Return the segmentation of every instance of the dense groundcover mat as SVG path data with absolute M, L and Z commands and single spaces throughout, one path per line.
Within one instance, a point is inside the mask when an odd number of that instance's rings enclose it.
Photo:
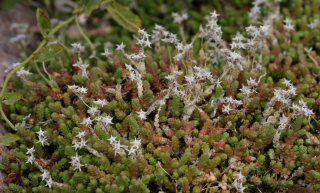
M 50 192 L 54 193 L 89 192 L 131 193 L 160 192 L 284 192 L 293 187 L 298 192 L 320 192 L 320 56 L 320 0 L 303 1 L 256 0 L 246 9 L 249 26 L 242 26 L 228 41 L 223 38 L 219 10 L 212 10 L 209 15 L 204 16 L 199 28 L 195 34 L 189 34 L 183 27 L 190 17 L 187 10 L 171 13 L 172 24 L 177 26 L 177 33 L 172 33 L 163 26 L 155 24 L 153 28 L 144 29 L 130 10 L 115 2 L 100 2 L 100 6 L 105 6 L 116 22 L 134 32 L 131 44 L 119 43 L 112 48 L 95 45 L 81 28 L 82 13 L 89 15 L 98 7 L 92 2 L 81 1 L 71 17 L 56 26 L 51 26 L 48 18 L 42 10 L 37 11 L 38 27 L 44 39 L 30 56 L 13 65 L 13 69 L 8 75 L 0 95 L 2 117 L 10 133 L 0 139 L 0 144 L 8 148 L 1 148 L 2 161 L 0 169 L 7 174 L 5 192 Z M 60 29 L 74 21 L 84 38 L 81 42 L 68 43 L 54 38 Z

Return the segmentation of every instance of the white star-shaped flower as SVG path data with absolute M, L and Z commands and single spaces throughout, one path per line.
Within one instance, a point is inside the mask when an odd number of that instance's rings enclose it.
M 86 142 L 87 144 L 87 140 L 82 139 L 79 143 L 79 147 L 80 149 L 87 146 Z
M 245 40 L 244 36 L 239 32 L 238 31 L 236 35 L 233 39 L 232 37 L 232 41 L 239 42 Z
M 141 139 L 137 140 L 138 139 L 133 139 L 135 140 L 129 143 L 135 148 L 139 148 L 141 145 Z
M 36 132 L 40 138 L 41 137 L 44 136 L 45 132 L 46 131 L 41 130 L 43 129 L 41 127 L 40 130 L 37 132 Z
M 32 154 L 30 157 L 29 155 L 26 163 L 34 164 L 33 163 L 35 160 L 35 158 Z
M 114 118 L 108 115 L 107 116 L 102 118 L 102 121 L 105 125 L 107 127 L 112 124 L 113 124 L 112 121 L 113 119 Z
M 222 111 L 223 112 L 229 114 L 231 110 L 233 110 L 230 106 L 230 104 L 226 104 L 228 105 L 224 105 Z
M 103 100 L 100 99 L 93 101 L 93 103 L 101 107 L 103 107 L 107 104 L 106 100 Z
M 92 125 L 93 121 L 93 120 L 90 119 L 90 117 L 84 119 L 83 120 L 81 123 L 81 124 L 85 125 L 89 127 Z
M 242 181 L 245 177 L 245 175 L 244 177 L 241 171 L 238 175 L 237 179 Z
M 125 46 L 123 42 L 120 43 L 122 44 L 117 44 L 116 46 L 116 50 L 120 51 L 124 51 Z
M 72 142 L 75 144 L 71 146 L 76 150 L 80 149 L 80 145 L 79 142 Z
M 180 61 L 182 59 L 183 55 L 182 53 L 179 53 L 173 57 L 175 61 Z
M 216 81 L 216 86 L 222 88 L 221 84 L 222 82 L 219 77 Z
M 46 180 L 46 187 L 47 185 L 50 189 L 53 183 L 53 181 L 51 177 L 50 178 Z
M 71 46 L 75 49 L 81 51 L 82 51 L 86 48 L 80 44 L 82 43 L 72 43 Z
M 315 21 L 310 22 L 308 25 L 309 28 L 314 29 L 318 26 L 319 21 L 317 20 L 313 20 Z
M 287 93 L 288 92 L 290 95 L 295 96 L 296 94 L 296 89 L 297 91 L 296 87 L 292 86 L 288 89 Z
M 243 186 L 242 185 L 239 189 L 240 192 L 243 193 L 244 193 L 245 187 Z
M 72 85 L 68 85 L 68 89 L 72 90 L 74 92 L 77 90 L 78 86 L 74 84 Z
M 172 14 L 173 20 L 174 18 L 174 23 L 181 24 L 183 21 L 188 19 L 188 14 L 186 12 L 182 13 L 178 14 L 180 13 L 173 12 Z
M 17 76 L 19 77 L 23 77 L 33 74 L 28 71 L 30 70 L 25 70 L 25 68 L 21 68 L 18 72 L 17 70 Z
M 79 155 L 77 153 L 76 156 L 72 156 L 71 159 L 73 159 L 69 162 L 74 168 L 75 166 L 75 170 L 77 170 L 81 171 L 81 167 L 85 166 L 80 162 L 81 156 L 77 156 Z
M 131 155 L 136 153 L 137 149 L 132 148 L 130 149 L 129 150 L 128 155 Z
M 194 76 L 192 75 L 187 75 L 189 76 L 185 76 L 185 79 L 189 85 L 193 85 L 195 82 L 196 81 Z
M 142 109 L 138 112 L 137 113 L 140 119 L 145 120 L 147 117 L 146 111 L 145 113 Z
M 292 20 L 288 18 L 287 17 L 284 21 L 285 24 L 284 27 L 287 31 L 291 31 L 294 30 L 295 25 L 293 23 L 292 25 Z
M 107 57 L 112 54 L 110 53 L 112 52 L 109 52 L 108 48 L 104 48 L 104 52 L 100 55 L 104 55 L 103 56 Z
M 166 79 L 170 81 L 175 81 L 175 79 L 176 79 L 174 75 L 168 74 L 170 75 L 165 76 L 165 80 Z
M 113 143 L 114 145 L 117 141 L 116 137 L 115 137 L 111 135 L 109 139 L 108 138 L 109 143 L 113 145 Z
M 77 67 L 83 70 L 87 69 L 89 66 L 89 64 L 85 63 L 84 64 L 82 60 L 80 60 L 72 65 L 75 67 Z
M 81 138 L 85 137 L 85 131 L 81 131 L 83 132 L 79 132 L 76 136 L 77 138 Z
M 95 107 L 90 107 L 87 111 L 87 113 L 93 116 L 99 114 L 100 113 L 100 109 L 99 111 L 98 107 L 94 106 Z
M 78 94 L 86 94 L 88 89 L 84 87 L 78 87 L 76 91 Z
M 313 48 L 311 47 L 307 48 L 306 46 L 304 49 L 308 55 L 309 54 L 311 53 Z
M 251 78 L 251 76 L 249 80 L 247 80 L 247 84 L 250 86 L 257 86 L 258 85 L 258 81 L 257 83 L 256 80 Z
M 116 143 L 112 144 L 115 152 L 115 156 L 117 154 L 122 154 L 123 153 L 123 149 L 122 148 L 121 150 L 122 146 L 118 140 Z
M 250 87 L 248 86 L 244 86 L 239 90 L 248 97 L 249 96 L 253 93 Z
M 49 171 L 44 169 L 42 175 L 41 173 L 42 181 L 43 181 L 49 178 L 50 178 L 50 174 Z
M 301 100 L 299 100 L 299 105 L 301 105 L 303 107 L 307 107 L 307 103 L 305 101 Z
M 285 79 L 283 82 L 283 84 L 287 87 L 293 86 L 292 85 L 292 84 L 290 80 Z
M 148 39 L 144 41 L 144 45 L 145 47 L 149 47 L 150 48 L 152 43 L 151 43 Z
M 140 34 L 144 37 L 142 38 L 149 38 L 151 35 L 147 33 L 144 29 L 139 29 L 138 32 Z
M 213 11 L 212 13 L 211 11 L 210 17 L 215 18 L 216 18 L 220 15 L 215 12 L 217 11 Z
M 28 148 L 26 154 L 33 155 L 35 151 L 34 147 L 30 148 Z
M 47 138 L 46 137 L 43 137 L 39 138 L 38 144 L 39 143 L 41 143 L 42 146 L 47 145 L 48 145 Z

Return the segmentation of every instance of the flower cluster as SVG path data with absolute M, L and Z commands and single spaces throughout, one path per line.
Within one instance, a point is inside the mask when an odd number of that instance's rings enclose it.
M 149 48 L 151 47 L 151 43 L 149 39 L 149 37 L 152 35 L 149 35 L 144 29 L 140 29 L 139 28 L 138 33 L 140 37 L 141 38 L 137 40 L 137 45 L 141 46 L 142 48 L 149 47 Z
M 230 69 L 236 69 L 242 71 L 246 65 L 246 61 L 245 60 L 240 53 L 232 51 L 228 49 L 224 49 L 221 51 L 225 58 L 228 65 Z
M 287 17 L 284 21 L 284 28 L 289 32 L 293 30 L 294 30 L 295 26 L 292 22 L 292 20 L 288 18 Z
M 83 132 L 79 132 L 76 136 L 77 139 L 78 137 L 78 140 L 74 140 L 72 141 L 73 145 L 72 147 L 76 150 L 81 149 L 87 147 L 87 140 L 85 138 L 85 131 L 81 131 Z
M 243 181 L 245 178 L 245 176 L 242 176 L 244 175 L 240 172 L 237 176 L 237 177 L 232 184 L 237 190 L 238 191 L 242 193 L 244 193 L 245 187 L 243 187 Z
M 127 151 L 129 156 L 136 155 L 142 150 L 140 150 L 141 146 L 141 140 L 134 139 L 131 143 L 130 141 L 131 146 L 130 148 L 126 145 L 122 145 L 118 139 L 117 141 L 117 138 L 113 136 L 111 136 L 108 140 L 109 142 L 112 146 L 114 150 L 114 154 L 116 155 L 118 154 L 124 156 L 122 155 L 126 155 L 125 151 L 126 152 Z
M 46 183 L 46 187 L 47 185 L 50 189 L 53 183 L 52 177 L 51 176 L 48 170 L 43 169 L 42 172 L 41 177 L 43 182 L 44 180 Z
M 207 24 L 204 29 L 202 26 L 200 28 L 199 37 L 203 37 L 206 38 L 209 43 L 209 46 L 213 47 L 217 44 L 220 44 L 222 40 L 222 30 L 220 26 L 218 24 L 218 18 L 219 14 L 215 13 L 217 12 L 215 11 L 213 12 L 212 12 L 208 19 L 208 24 Z
M 128 155 L 135 155 L 141 151 L 141 140 L 134 139 L 134 141 L 130 142 L 131 146 L 128 152 Z
M 230 114 L 230 111 L 237 109 L 235 108 L 243 104 L 243 102 L 239 100 L 234 99 L 231 97 L 224 97 L 226 98 L 221 98 L 221 102 L 224 103 L 222 111 L 223 113 Z
M 180 24 L 184 21 L 188 19 L 188 13 L 184 11 L 184 12 L 179 13 L 175 12 L 172 13 L 172 16 L 174 20 L 174 23 Z
M 249 80 L 247 80 L 247 82 L 248 86 L 246 86 L 242 85 L 242 88 L 239 90 L 247 97 L 248 97 L 253 94 L 256 93 L 257 93 L 257 91 L 256 87 L 258 86 L 258 82 L 254 79 L 251 78 L 251 76 Z
M 24 77 L 28 76 L 32 74 L 30 71 L 25 69 L 26 68 L 22 68 L 18 71 L 17 72 L 17 76 L 20 77 Z
M 85 51 L 85 47 L 80 43 L 72 43 L 71 45 L 73 49 L 74 52 L 80 54 L 80 53 Z
M 116 137 L 112 136 L 108 139 L 108 140 L 110 144 L 111 144 L 113 148 L 115 153 L 114 153 L 115 155 L 119 154 L 121 155 L 125 155 L 125 151 L 129 150 L 128 149 L 128 146 L 124 145 L 121 144 L 120 141 L 118 141 Z
M 32 148 L 28 148 L 26 154 L 31 156 L 28 156 L 28 159 L 26 163 L 28 163 L 36 165 L 42 173 L 41 175 L 42 181 L 46 181 L 46 187 L 47 185 L 50 189 L 54 183 L 55 184 L 59 186 L 62 184 L 53 181 L 49 171 L 45 169 L 36 161 L 35 154 L 35 149 L 33 146 Z
M 73 92 L 80 97 L 86 94 L 88 89 L 87 88 L 75 85 L 68 85 L 68 88 Z
M 250 11 L 249 14 L 249 15 L 251 22 L 256 22 L 259 18 L 261 14 L 261 10 L 260 6 L 262 6 L 265 2 L 266 4 L 266 0 L 256 0 L 252 2 L 253 6 Z
M 172 58 L 176 61 L 180 61 L 193 47 L 193 44 L 191 43 L 186 45 L 180 41 L 177 37 L 177 35 L 172 33 L 168 31 L 163 27 L 158 25 L 156 25 L 152 35 L 151 35 L 153 42 L 157 42 L 160 43 L 161 41 L 165 43 L 172 44 L 174 44 L 176 49 L 179 52 Z
M 297 104 L 292 104 L 291 109 L 292 109 L 294 114 L 297 116 L 300 116 L 298 115 L 309 117 L 313 115 L 314 114 L 313 111 L 308 108 L 306 102 L 302 101 L 304 100 L 299 100 L 299 103 Z
M 40 128 L 40 131 L 36 132 L 38 136 L 38 144 L 39 142 L 42 146 L 46 145 L 50 145 L 49 144 L 47 140 L 47 137 L 45 135 L 46 132 L 41 129 L 43 128 Z
M 74 168 L 75 166 L 75 170 L 77 170 L 81 171 L 81 167 L 85 166 L 80 162 L 81 156 L 77 156 L 79 155 L 77 153 L 76 156 L 72 156 L 71 159 L 70 163 Z
M 320 21 L 317 19 L 315 19 L 309 23 L 308 26 L 309 28 L 313 29 L 317 28 L 320 24 Z
M 88 76 L 87 77 L 87 72 L 86 70 L 89 66 L 89 64 L 84 63 L 80 57 L 79 60 L 79 61 L 72 65 L 75 66 L 73 67 L 79 68 L 82 76 L 87 78 Z
M 282 103 L 282 104 L 287 106 L 291 104 L 291 98 L 295 96 L 296 94 L 296 89 L 293 85 L 289 80 L 284 80 L 283 82 L 284 84 L 287 88 L 287 90 L 281 89 L 275 89 L 274 92 L 274 97 L 270 100 L 274 100 Z
M 180 43 L 179 42 L 179 41 L 176 34 L 174 34 L 165 29 L 164 27 L 156 24 L 153 31 L 151 36 L 152 42 L 156 43 L 160 43 L 161 41 L 165 43 L 176 44 Z
M 32 148 L 28 148 L 27 152 L 25 153 L 28 155 L 29 155 L 27 159 L 27 162 L 25 163 L 30 163 L 31 164 L 35 162 L 35 154 L 34 156 L 35 150 L 33 146 Z
M 279 125 L 273 138 L 273 145 L 276 147 L 278 147 L 280 143 L 280 138 L 282 131 L 288 127 L 290 122 L 290 118 L 286 116 L 283 113 L 282 116 L 279 121 Z

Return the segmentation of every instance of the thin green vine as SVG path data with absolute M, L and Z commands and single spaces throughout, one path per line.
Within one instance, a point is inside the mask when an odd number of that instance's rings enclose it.
M 55 90 L 53 89 L 59 89 L 53 85 L 50 79 L 49 81 L 41 71 L 38 66 L 36 62 L 34 65 L 36 70 L 41 77 L 51 88 L 51 89 Z
M 76 15 L 75 21 L 76 23 L 76 25 L 79 31 L 83 37 L 87 42 L 92 50 L 96 50 L 95 46 L 94 45 L 89 38 L 85 33 L 80 25 L 79 21 L 78 17 L 79 19 L 79 15 Z
M 9 72 L 4 82 L 3 87 L 0 94 L 0 112 L 2 117 L 13 130 L 15 127 L 6 116 L 4 112 L 3 111 L 2 104 L 7 88 L 9 82 L 15 73 L 18 71 L 31 61 L 46 44 L 47 44 L 48 40 L 46 39 L 44 39 L 39 45 L 37 49 L 27 58 L 16 68 Z M 71 17 L 62 23 L 53 28 L 49 33 L 49 37 L 54 35 L 57 32 L 64 26 L 70 23 L 74 20 L 76 16 L 71 16 Z

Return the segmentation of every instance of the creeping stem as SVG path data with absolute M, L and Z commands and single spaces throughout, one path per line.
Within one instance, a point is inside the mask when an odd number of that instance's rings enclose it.
M 79 18 L 78 20 L 79 16 L 77 14 L 75 20 L 75 21 L 78 29 L 81 34 L 83 37 L 87 42 L 92 50 L 95 50 L 95 46 L 94 45 L 85 33 L 81 27 L 79 22 Z
M 12 129 L 16 128 L 14 126 L 7 117 L 4 112 L 2 106 L 2 102 L 4 98 L 4 94 L 6 93 L 7 87 L 10 80 L 14 74 L 29 63 L 39 52 L 47 43 L 49 41 L 46 39 L 44 39 L 39 45 L 37 49 L 28 57 L 22 62 L 19 66 L 8 73 L 4 82 L 3 87 L 0 93 L 0 111 L 1 115 L 3 118 Z M 72 22 L 75 18 L 75 16 L 73 16 L 71 17 L 62 23 L 58 25 L 51 30 L 48 35 L 50 37 L 54 35 L 57 32 L 64 26 Z

